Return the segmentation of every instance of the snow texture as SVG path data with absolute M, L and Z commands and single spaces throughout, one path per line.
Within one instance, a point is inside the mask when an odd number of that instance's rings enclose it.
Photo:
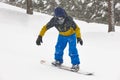
M 83 40 L 84 42 L 83 47 L 78 44 L 77 45 L 81 61 L 81 63 L 80 67 L 82 70 L 95 72 L 94 73 L 96 74 L 93 76 L 87 76 L 81 75 L 66 71 L 54 68 L 54 67 L 49 66 L 45 66 L 41 64 L 40 65 L 40 60 L 47 60 L 51 63 L 54 59 L 54 46 L 55 46 L 58 34 L 57 29 L 53 28 L 46 32 L 45 36 L 43 38 L 43 43 L 41 46 L 37 46 L 36 43 L 35 43 L 40 30 L 44 24 L 45 24 L 53 17 L 45 14 L 37 13 L 34 12 L 34 15 L 28 15 L 25 10 L 15 7 L 2 3 L 0 3 L 0 80 L 120 80 L 120 33 L 120 29 L 117 25 L 115 28 L 117 32 L 113 32 L 109 33 L 107 32 L 108 26 L 108 25 L 92 23 L 88 23 L 81 21 L 75 20 L 76 23 L 80 26 Z M 68 55 L 68 46 L 67 46 L 64 52 L 65 52 L 64 57 L 64 65 L 66 65 L 71 66 L 70 59 Z

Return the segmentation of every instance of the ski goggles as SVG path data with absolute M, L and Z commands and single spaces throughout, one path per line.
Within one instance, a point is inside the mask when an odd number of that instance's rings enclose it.
M 65 18 L 63 17 L 57 17 L 57 21 L 59 24 L 63 24 L 65 20 Z
M 66 18 L 62 17 L 57 17 L 58 20 L 64 20 Z

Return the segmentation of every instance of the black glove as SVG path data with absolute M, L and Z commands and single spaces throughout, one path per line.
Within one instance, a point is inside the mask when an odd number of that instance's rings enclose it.
M 81 38 L 77 38 L 77 43 L 81 43 L 79 44 L 83 45 L 83 40 Z
M 42 38 L 42 36 L 38 36 L 37 41 L 36 39 L 36 44 L 38 45 L 42 45 L 40 44 L 43 43 Z

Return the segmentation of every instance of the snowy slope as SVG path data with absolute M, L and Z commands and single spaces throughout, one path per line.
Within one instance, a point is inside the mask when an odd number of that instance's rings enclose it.
M 81 31 L 84 42 L 84 46 L 77 45 L 77 46 L 81 60 L 81 64 L 80 66 L 82 70 L 90 71 L 95 72 L 95 76 L 86 76 L 68 72 L 69 71 L 60 70 L 50 66 L 47 66 L 40 64 L 40 60 L 45 59 L 43 60 L 48 60 L 48 63 L 49 62 L 53 61 L 54 53 L 54 46 L 55 46 L 58 33 L 56 29 L 54 28 L 50 29 L 45 35 L 43 39 L 43 43 L 41 46 L 37 46 L 35 43 L 37 37 L 42 26 L 49 21 L 52 16 L 47 15 L 38 13 L 34 13 L 34 15 L 27 15 L 25 10 L 18 8 L 2 3 L 0 3 L 0 55 L 0 80 L 120 80 L 120 57 L 120 49 L 119 51 L 120 43 L 120 36 L 119 38 L 120 32 L 120 28 L 116 26 L 116 32 L 114 33 L 107 33 L 107 25 L 91 23 L 87 23 L 82 21 L 75 20 L 77 24 L 81 27 Z M 68 46 L 65 50 L 64 61 L 65 61 L 65 65 L 71 66 L 70 61 L 70 59 L 68 55 Z

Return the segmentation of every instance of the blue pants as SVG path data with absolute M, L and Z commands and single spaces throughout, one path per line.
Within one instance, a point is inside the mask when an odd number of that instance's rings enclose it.
M 78 52 L 76 46 L 76 34 L 72 34 L 71 36 L 63 36 L 59 34 L 57 43 L 55 47 L 55 60 L 60 61 L 62 64 L 63 62 L 63 52 L 68 42 L 69 46 L 69 55 L 71 59 L 71 62 L 74 66 L 76 64 L 80 64 L 80 62 Z

